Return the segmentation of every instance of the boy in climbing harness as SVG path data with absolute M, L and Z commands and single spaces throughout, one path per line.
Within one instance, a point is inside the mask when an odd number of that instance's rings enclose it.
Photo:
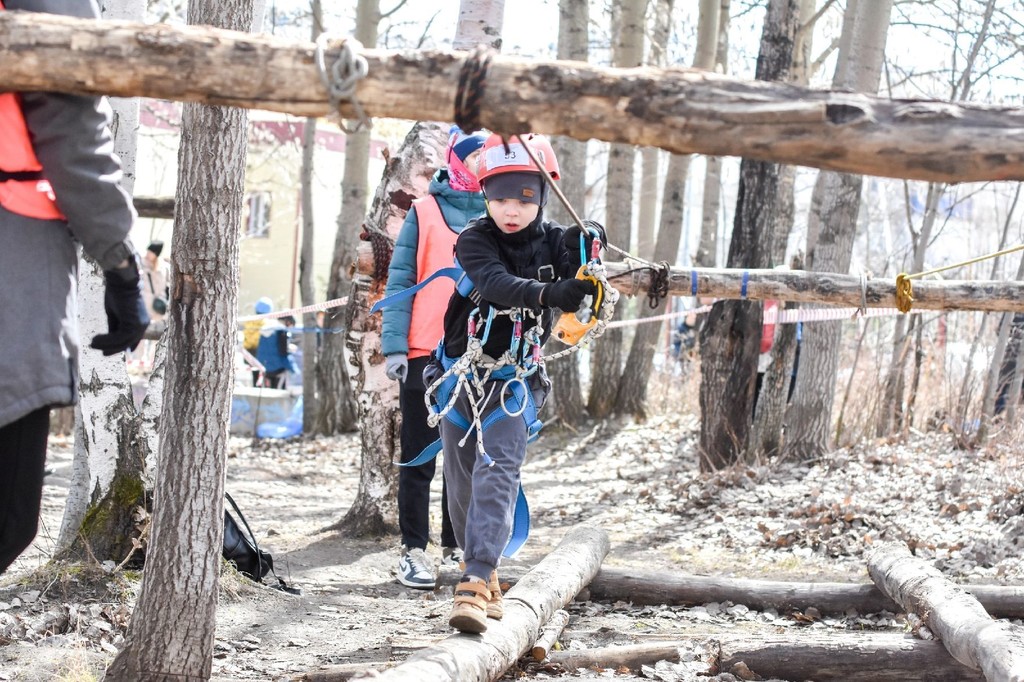
M 487 135 L 483 133 L 468 134 L 453 126 L 446 151 L 446 167 L 437 171 L 429 185 L 429 195 L 413 202 L 398 237 L 390 264 L 386 294 L 392 295 L 420 284 L 436 271 L 451 265 L 454 246 L 458 235 L 470 221 L 485 213 L 485 205 L 476 176 L 476 160 Z M 436 427 L 429 425 L 422 374 L 431 354 L 442 334 L 442 316 L 455 285 L 449 279 L 436 279 L 417 291 L 414 298 L 406 298 L 384 309 L 381 343 L 388 377 L 400 382 L 399 403 L 402 416 L 400 439 L 402 462 L 408 464 L 439 436 Z M 402 549 L 396 575 L 399 583 L 417 589 L 435 589 L 436 579 L 432 562 L 425 553 L 429 538 L 429 511 L 430 485 L 435 473 L 435 459 L 420 464 L 401 467 L 399 471 L 398 510 Z M 454 565 L 460 558 L 447 508 L 447 488 L 442 482 L 442 509 L 441 540 L 443 560 Z
M 477 633 L 487 630 L 487 617 L 501 619 L 503 612 L 496 568 L 504 551 L 515 550 L 525 537 L 510 541 L 520 488 L 520 469 L 525 458 L 527 441 L 541 428 L 536 416 L 550 389 L 539 350 L 552 330 L 552 307 L 574 312 L 598 290 L 592 281 L 574 278 L 586 253 L 590 253 L 590 233 L 581 245 L 580 227 L 569 228 L 544 220 L 542 210 L 549 193 L 539 166 L 554 179 L 559 179 L 558 163 L 547 139 L 532 134 L 507 140 L 492 134 L 481 150 L 478 175 L 487 203 L 488 215 L 469 224 L 456 241 L 456 258 L 464 273 L 444 315 L 444 337 L 423 374 L 434 409 L 432 419 L 439 420 L 451 518 L 464 558 L 464 574 L 457 588 L 449 623 L 459 631 Z M 593 234 L 604 242 L 603 228 L 591 222 Z M 533 161 L 523 145 L 529 145 L 537 162 Z

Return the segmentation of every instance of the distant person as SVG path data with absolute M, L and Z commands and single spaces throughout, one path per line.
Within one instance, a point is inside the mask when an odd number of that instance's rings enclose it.
M 297 369 L 291 347 L 292 338 L 289 329 L 295 326 L 295 318 L 289 315 L 278 318 L 268 318 L 263 321 L 257 351 L 256 358 L 264 367 L 263 386 L 276 389 L 287 389 L 287 377 L 289 372 L 296 372 Z
M 671 341 L 673 357 L 678 360 L 685 360 L 686 356 L 692 350 L 696 347 L 697 338 L 696 327 L 696 315 L 692 312 L 688 312 L 679 322 L 672 335 Z
M 3 350 L 0 354 L 0 506 L 0 574 L 30 545 L 37 531 L 51 408 L 74 403 L 78 397 L 78 362 L 79 354 L 77 289 L 79 244 L 103 269 L 108 332 L 94 337 L 90 346 L 109 356 L 136 348 L 149 322 L 140 284 L 138 255 L 127 237 L 136 217 L 130 197 L 121 186 L 122 168 L 112 152 L 111 111 L 106 99 L 39 92 L 0 93 L 0 334 Z M 82 18 L 98 19 L 96 3 L 60 3 L 41 0 L 5 0 L 0 6 L 10 10 L 49 11 Z
M 260 339 L 260 331 L 262 330 L 264 321 L 263 319 L 251 319 L 243 322 L 243 349 L 255 358 L 258 350 Z M 254 305 L 253 311 L 257 315 L 264 315 L 273 311 L 273 301 L 268 297 L 261 297 Z M 261 372 L 257 367 L 252 370 L 252 382 L 254 387 L 258 386 Z
M 163 241 L 152 241 L 143 254 L 142 273 L 143 296 L 151 321 L 162 321 L 167 311 L 169 296 L 167 274 L 160 258 L 164 245 Z
M 430 183 L 428 196 L 415 200 L 399 234 L 390 266 L 386 294 L 391 295 L 418 284 L 438 270 L 452 266 L 456 239 L 469 221 L 483 215 L 486 207 L 476 176 L 477 157 L 486 137 L 483 133 L 467 134 L 453 126 L 446 152 L 446 167 L 437 171 Z M 383 309 L 382 347 L 388 377 L 399 382 L 399 399 L 402 416 L 401 433 L 401 462 L 408 462 L 439 437 L 437 428 L 428 427 L 422 374 L 443 333 L 443 314 L 455 287 L 451 280 L 438 278 L 420 290 L 412 297 Z M 419 589 L 435 589 L 436 580 L 432 562 L 425 553 L 429 538 L 429 509 L 430 485 L 435 473 L 435 459 L 418 466 L 399 468 L 398 505 L 402 547 L 396 575 L 400 584 Z M 448 511 L 447 485 L 442 482 L 442 521 L 441 528 L 442 562 L 457 564 L 461 558 Z

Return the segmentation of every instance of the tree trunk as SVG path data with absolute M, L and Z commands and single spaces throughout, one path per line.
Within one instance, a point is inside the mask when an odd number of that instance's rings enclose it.
M 548 622 L 554 613 L 565 606 L 596 574 L 609 549 L 609 540 L 604 530 L 580 526 L 570 530 L 560 544 L 506 594 L 504 618 L 481 635 L 455 634 L 437 645 L 416 653 L 405 662 L 379 675 L 380 682 L 414 680 L 421 682 L 488 682 L 497 678 L 531 648 L 544 624 Z
M 302 306 L 310 306 L 317 302 L 313 282 L 315 230 L 313 190 L 313 177 L 316 143 L 317 118 L 306 118 L 302 140 L 301 197 L 302 237 L 299 266 L 299 287 Z M 318 413 L 317 392 L 317 374 L 316 369 L 319 359 L 320 335 L 313 332 L 317 327 L 317 317 L 315 312 L 303 313 L 302 353 L 303 357 L 302 375 L 303 385 L 303 434 L 314 433 Z M 311 0 L 311 35 L 314 42 L 323 30 L 323 21 L 321 0 Z
M 368 240 L 373 246 L 375 274 L 371 275 L 358 274 L 354 279 L 343 325 L 348 333 L 332 335 L 345 340 L 354 370 L 353 387 L 357 400 L 361 439 L 360 482 L 356 498 L 344 518 L 332 527 L 354 536 L 377 536 L 397 531 L 397 469 L 394 463 L 399 460 L 399 415 L 396 385 L 385 376 L 385 359 L 380 350 L 381 316 L 368 314 L 369 306 L 384 294 L 391 249 L 413 200 L 428 193 L 430 179 L 442 162 L 447 138 L 447 128 L 440 123 L 420 123 L 414 125 L 396 154 L 390 158 L 365 223 Z
M 609 242 L 630 245 L 633 223 L 633 190 L 636 155 L 636 148 L 630 144 L 610 144 L 606 180 L 606 210 L 605 225 Z M 607 418 L 614 410 L 620 373 L 622 369 L 623 336 L 619 327 L 607 331 L 593 343 L 590 358 L 591 383 L 587 406 L 591 416 L 597 419 Z M 613 51 L 613 62 L 616 67 L 639 67 L 643 60 L 645 0 L 617 0 L 620 16 L 617 39 Z M 606 260 L 618 260 L 609 253 L 605 253 Z
M 615 411 L 620 414 L 630 414 L 641 420 L 646 418 L 647 408 L 647 392 L 651 377 L 655 352 L 662 329 L 663 323 L 654 324 L 637 324 L 623 374 L 619 378 L 616 396 Z M 665 181 L 664 201 L 655 251 L 661 254 L 677 253 L 682 232 L 685 188 L 691 157 L 672 155 Z M 646 301 L 641 301 L 638 317 L 644 319 L 663 314 L 667 308 L 669 297 L 660 300 L 655 308 L 651 308 Z
M 502 35 L 505 0 L 461 0 L 455 40 L 453 42 L 453 49 L 468 51 L 480 45 L 500 51 L 502 42 Z
M 793 401 L 789 409 L 786 451 L 804 460 L 816 458 L 828 450 L 832 433 L 831 422 L 842 327 L 838 321 L 809 325 L 805 328 L 801 350 L 801 366 L 797 374 Z M 833 83 L 834 88 L 847 87 L 865 93 L 877 92 L 884 54 L 892 0 L 873 2 L 850 0 L 847 5 L 843 27 L 845 51 L 841 48 Z M 849 269 L 857 223 L 863 177 L 855 175 L 820 172 L 817 182 L 822 184 L 821 229 L 810 260 L 814 271 L 846 273 Z
M 972 670 L 981 670 L 988 682 L 1024 680 L 1024 627 L 994 620 L 974 597 L 958 586 L 945 579 L 940 572 L 928 563 L 913 556 L 904 543 L 886 543 L 871 549 L 867 556 L 869 573 L 876 585 L 909 612 L 918 613 L 955 659 Z
M 537 62 L 495 54 L 488 64 L 479 125 L 494 130 L 519 130 L 658 147 L 679 154 L 735 155 L 853 173 L 944 182 L 1024 179 L 1024 142 L 1018 141 L 1015 108 L 903 99 L 896 101 L 845 92 L 819 91 L 781 84 L 767 85 L 689 69 L 625 69 Z M 329 114 L 327 95 L 313 64 L 313 44 L 199 28 L 92 21 L 47 15 L 9 12 L 0 17 L 0 91 L 32 90 L 148 97 L 271 110 L 305 116 Z M 468 57 L 463 53 L 364 50 L 370 74 L 358 83 L 356 95 L 368 115 L 415 119 L 452 120 L 459 75 Z M 325 52 L 328 61 L 338 58 L 338 42 Z M 356 115 L 351 104 L 341 104 L 342 115 Z
M 131 382 L 127 374 L 123 354 L 105 357 L 98 353 L 88 352 L 80 356 L 80 401 L 75 410 L 79 423 L 76 433 L 72 479 L 57 545 L 59 558 L 77 560 L 92 555 L 101 561 L 109 559 L 119 563 L 133 552 L 134 511 L 136 506 L 144 504 L 144 469 L 149 453 L 142 430 L 142 419 L 133 402 Z M 112 128 L 115 152 L 121 161 L 123 173 L 122 185 L 130 195 L 134 186 L 139 110 L 138 100 L 114 98 L 110 103 L 114 113 Z M 104 287 L 101 272 L 92 261 L 84 257 L 80 265 L 80 328 L 83 339 L 106 331 L 103 297 Z M 103 18 L 141 21 L 145 12 L 141 0 L 106 0 L 101 9 Z M 143 342 L 138 352 L 143 353 L 148 342 Z
M 129 627 L 125 645 L 108 670 L 106 679 L 130 681 L 177 679 L 202 681 L 211 677 L 216 603 L 222 546 L 224 475 L 233 378 L 232 372 L 236 324 L 239 246 L 237 232 L 241 217 L 246 148 L 246 111 L 186 104 L 182 116 L 182 140 L 179 156 L 178 202 L 172 258 L 173 288 L 169 309 L 168 362 L 158 468 L 151 537 L 140 593 Z M 245 31 L 252 23 L 252 0 L 190 0 L 189 21 L 195 24 L 223 25 Z
M 342 197 L 328 287 L 328 299 L 340 298 L 351 289 L 352 283 L 349 274 L 356 255 L 356 249 L 367 208 L 370 129 L 361 128 L 346 134 L 345 161 L 341 191 Z M 321 434 L 330 434 L 352 431 L 357 428 L 357 410 L 345 353 L 346 342 L 343 334 L 327 334 L 322 341 L 317 373 L 317 387 L 319 410 L 316 431 Z M 379 0 L 359 0 L 357 5 L 355 37 L 365 46 L 375 47 L 380 17 Z M 332 328 L 343 326 L 343 317 L 353 318 L 353 313 L 336 308 L 326 312 L 324 326 Z M 359 126 L 358 121 L 349 124 Z
M 552 399 L 547 401 L 543 413 L 553 412 L 561 423 L 573 429 L 586 419 L 579 369 L 579 353 L 572 353 L 547 363 L 546 367 L 552 382 Z M 559 137 L 552 140 L 561 171 L 561 190 L 579 215 L 587 215 L 585 174 L 586 166 L 586 142 L 577 141 L 567 137 Z M 558 58 L 584 62 L 588 61 L 589 9 L 587 0 L 559 0 L 559 23 Z M 572 219 L 559 201 L 551 201 L 545 209 L 551 218 L 564 225 L 571 225 Z M 546 348 L 546 352 L 562 349 L 559 341 L 551 340 L 552 347 Z
M 700 405 L 701 409 L 700 461 L 702 471 L 716 470 L 737 462 L 748 446 L 753 393 L 762 322 L 761 306 L 747 301 L 716 303 L 700 331 L 701 365 Z M 775 201 L 778 185 L 778 167 L 774 164 L 743 159 L 736 212 L 727 265 L 738 268 L 765 267 L 769 265 L 775 218 Z M 757 69 L 758 80 L 785 80 L 791 68 L 793 43 L 798 17 L 795 0 L 771 0 L 765 20 Z
M 701 0 L 698 31 L 698 43 L 695 61 L 696 68 L 712 70 L 724 74 L 728 72 L 728 36 L 730 0 Z M 702 205 L 701 231 L 697 250 L 692 257 L 693 264 L 700 267 L 716 267 L 721 189 L 721 157 L 707 156 L 706 161 Z M 709 41 L 714 45 L 713 49 L 708 45 Z

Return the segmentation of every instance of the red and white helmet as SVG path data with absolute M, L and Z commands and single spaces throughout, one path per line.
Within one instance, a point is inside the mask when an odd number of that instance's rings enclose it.
M 513 136 L 508 140 L 507 147 L 504 138 L 495 132 L 486 141 L 482 147 L 479 161 L 477 179 L 482 182 L 489 177 L 505 173 L 516 172 L 541 173 L 522 145 L 527 145 L 553 179 L 558 180 L 560 176 L 557 159 L 549 141 L 545 136 L 531 133 L 524 136 Z

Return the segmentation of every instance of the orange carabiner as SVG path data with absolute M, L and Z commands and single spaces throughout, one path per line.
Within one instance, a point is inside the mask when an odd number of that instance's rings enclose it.
M 588 331 L 596 325 L 598 320 L 604 292 L 602 283 L 592 274 L 587 265 L 582 265 L 577 272 L 576 279 L 591 281 L 595 284 L 597 291 L 589 305 L 584 298 L 584 302 L 577 311 L 563 312 L 553 330 L 553 336 L 567 345 L 576 345 Z

